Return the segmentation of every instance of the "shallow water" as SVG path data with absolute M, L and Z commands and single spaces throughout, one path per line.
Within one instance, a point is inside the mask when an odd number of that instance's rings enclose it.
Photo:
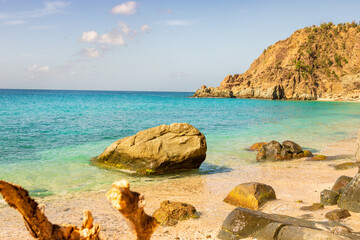
M 145 92 L 50 91 L 34 90 L 0 90 L 0 178 L 23 186 L 28 189 L 33 196 L 43 196 L 64 194 L 101 189 L 114 181 L 125 177 L 134 183 L 139 184 L 176 178 L 186 175 L 204 175 L 235 171 L 245 165 L 255 164 L 254 153 L 243 150 L 254 142 L 275 140 L 279 141 L 292 140 L 304 147 L 316 152 L 331 142 L 355 137 L 360 123 L 360 103 L 302 101 L 279 101 L 240 99 L 205 99 L 189 98 L 193 93 Z M 207 159 L 198 171 L 152 177 L 139 177 L 127 175 L 119 171 L 100 169 L 91 165 L 89 160 L 100 153 L 109 145 L 117 139 L 134 134 L 139 131 L 162 124 L 169 124 L 175 122 L 187 122 L 198 128 L 206 137 L 208 146 Z

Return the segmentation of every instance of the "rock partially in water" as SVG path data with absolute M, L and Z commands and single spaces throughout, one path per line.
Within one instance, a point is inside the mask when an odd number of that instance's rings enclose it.
M 266 142 L 257 142 L 259 143 L 254 143 L 253 145 L 246 149 L 249 151 L 259 151 L 262 147 L 263 146 L 269 143 Z
M 331 189 L 332 190 L 338 192 L 338 193 L 342 193 L 344 188 L 348 185 L 347 184 L 354 178 L 348 176 L 342 175 L 344 176 L 340 176 L 335 183 Z
M 320 203 L 324 205 L 336 205 L 339 198 L 339 193 L 335 191 L 326 189 L 325 189 L 321 192 L 320 197 Z
M 278 142 L 274 140 L 267 144 L 264 144 L 259 150 L 256 157 L 257 161 L 274 161 L 289 160 L 298 158 L 309 157 L 313 156 L 311 152 L 306 150 L 303 150 L 297 143 L 290 141 L 289 140 L 285 141 L 281 144 Z
M 256 210 L 263 204 L 268 201 L 276 199 L 276 195 L 274 189 L 270 186 L 262 183 L 254 182 L 244 183 L 237 186 L 230 192 L 224 200 L 224 202 L 237 206 L 251 209 Z
M 123 138 L 110 145 L 104 152 L 94 159 L 94 163 L 104 167 L 108 166 L 135 171 L 140 174 L 156 174 L 181 170 L 195 169 L 200 167 L 201 163 L 205 160 L 207 147 L 205 136 L 197 129 L 191 125 L 186 123 L 176 123 L 169 125 L 162 125 L 139 132 L 135 135 Z
M 199 215 L 196 210 L 195 207 L 189 204 L 180 202 L 163 201 L 160 206 L 160 208 L 156 210 L 153 214 L 153 216 L 161 225 L 166 226 L 171 226 L 175 225 L 179 221 L 186 220 L 192 218 L 199 218 Z
M 299 239 L 297 240 L 324 239 L 342 240 L 349 239 L 357 239 L 360 237 L 348 232 L 343 236 L 330 233 L 331 229 L 335 227 L 341 227 L 348 229 L 347 227 L 336 222 L 317 222 L 304 220 L 283 215 L 273 214 L 269 214 L 244 208 L 236 208 L 226 218 L 219 233 L 218 237 L 223 240 L 235 240 L 247 238 L 252 238 L 260 240 L 278 239 L 279 240 L 292 240 Z
M 351 215 L 348 210 L 344 209 L 337 209 L 326 213 L 325 216 L 325 217 L 331 221 L 337 221 L 344 218 L 350 217 Z

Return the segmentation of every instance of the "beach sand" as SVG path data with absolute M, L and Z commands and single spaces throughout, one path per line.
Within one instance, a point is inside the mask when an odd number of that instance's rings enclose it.
M 324 189 L 330 189 L 340 175 L 354 176 L 359 169 L 336 170 L 330 165 L 354 160 L 355 144 L 355 138 L 331 144 L 318 153 L 333 157 L 328 161 L 311 162 L 300 159 L 291 161 L 262 163 L 247 165 L 233 171 L 213 174 L 187 177 L 139 186 L 135 186 L 130 189 L 145 194 L 146 202 L 145 212 L 152 214 L 159 206 L 161 201 L 165 200 L 182 201 L 194 205 L 200 214 L 200 218 L 183 221 L 172 227 L 159 227 L 153 235 L 152 239 L 216 239 L 224 218 L 236 207 L 223 202 L 223 200 L 233 187 L 241 183 L 255 181 L 264 183 L 273 186 L 278 199 L 265 203 L 260 210 L 267 213 L 275 213 L 298 217 L 304 214 L 310 214 L 314 216 L 309 220 L 326 221 L 325 215 L 328 211 L 336 209 L 338 206 L 327 206 L 323 209 L 313 212 L 299 210 L 299 208 L 320 201 L 320 192 Z M 51 222 L 81 225 L 83 210 L 88 209 L 92 211 L 96 223 L 101 223 L 101 236 L 106 239 L 132 239 L 131 231 L 122 215 L 112 207 L 105 197 L 106 190 L 93 193 L 86 193 L 54 199 L 50 197 L 35 199 L 39 202 L 46 205 L 45 213 Z M 32 239 L 28 233 L 20 215 L 17 211 L 7 206 L 3 206 L 0 210 L 0 239 L 5 240 L 21 239 L 23 240 Z M 356 232 L 360 231 L 360 213 L 351 213 L 352 217 L 339 221 L 351 228 Z M 302 203 L 296 202 L 302 199 Z

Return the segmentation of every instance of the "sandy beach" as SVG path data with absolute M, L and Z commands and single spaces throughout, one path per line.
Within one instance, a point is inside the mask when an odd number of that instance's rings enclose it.
M 241 183 L 256 181 L 271 185 L 275 190 L 278 199 L 267 203 L 259 210 L 264 212 L 281 214 L 298 217 L 304 214 L 312 214 L 311 220 L 326 221 L 325 214 L 329 211 L 337 208 L 337 206 L 327 206 L 323 209 L 314 212 L 302 211 L 298 208 L 320 201 L 320 192 L 324 189 L 330 189 L 340 175 L 355 176 L 357 168 L 342 170 L 335 170 L 331 165 L 354 160 L 355 144 L 355 139 L 350 139 L 327 145 L 320 153 L 329 156 L 331 160 L 312 162 L 301 159 L 291 161 L 263 163 L 248 165 L 244 165 L 241 169 L 228 172 L 206 175 L 194 176 L 168 180 L 163 182 L 131 187 L 131 189 L 145 194 L 147 204 L 144 210 L 151 215 L 159 206 L 161 201 L 165 200 L 182 201 L 194 205 L 200 214 L 200 218 L 183 221 L 172 227 L 159 227 L 151 239 L 215 239 L 224 219 L 236 207 L 223 202 L 223 200 L 233 187 Z M 132 234 L 124 218 L 113 208 L 105 197 L 106 190 L 98 192 L 86 193 L 59 198 L 38 198 L 37 201 L 46 205 L 45 213 L 51 222 L 81 225 L 83 210 L 88 209 L 92 211 L 96 223 L 101 224 L 101 236 L 105 239 L 132 239 Z M 20 215 L 16 210 L 2 204 L 0 210 L 0 239 L 7 240 L 24 239 L 32 239 L 27 231 Z M 340 221 L 351 228 L 355 232 L 360 231 L 360 213 L 351 213 L 351 217 Z M 302 203 L 296 202 L 302 199 Z

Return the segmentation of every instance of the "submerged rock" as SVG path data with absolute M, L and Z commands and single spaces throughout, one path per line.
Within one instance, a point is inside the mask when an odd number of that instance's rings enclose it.
M 283 215 L 273 214 L 269 214 L 244 208 L 236 208 L 226 218 L 219 233 L 218 237 L 223 240 L 237 240 L 251 237 L 255 239 L 262 240 L 278 239 L 279 240 L 295 240 L 326 239 L 340 240 L 351 239 L 357 239 L 360 237 L 347 231 L 345 236 L 331 234 L 330 232 L 335 227 L 342 227 L 347 230 L 348 228 L 336 222 L 317 222 L 304 220 Z
M 186 123 L 175 123 L 170 125 L 162 125 L 139 132 L 135 135 L 123 138 L 110 145 L 104 152 L 94 159 L 94 163 L 104 167 L 108 166 L 135 171 L 140 174 L 155 174 L 169 172 L 179 170 L 195 169 L 200 167 L 201 163 L 205 160 L 207 147 L 205 136 L 197 129 L 191 125 Z
M 171 226 L 175 225 L 179 221 L 186 220 L 192 218 L 199 218 L 199 214 L 196 211 L 195 207 L 189 204 L 185 203 L 177 202 L 163 201 L 161 204 L 160 208 L 155 211 L 153 215 L 153 216 L 161 225 L 166 226 Z
M 274 189 L 270 186 L 265 184 L 254 182 L 244 183 L 237 186 L 230 192 L 224 200 L 224 202 L 237 206 L 251 209 L 256 210 L 263 204 L 268 201 L 276 199 L 276 195 Z

